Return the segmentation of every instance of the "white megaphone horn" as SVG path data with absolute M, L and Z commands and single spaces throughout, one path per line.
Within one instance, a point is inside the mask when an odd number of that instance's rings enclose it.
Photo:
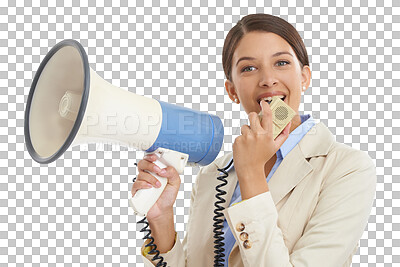
M 114 86 L 106 81 L 90 68 L 86 53 L 81 44 L 74 40 L 64 40 L 54 46 L 45 57 L 35 75 L 28 97 L 25 114 L 25 138 L 27 149 L 34 160 L 43 164 L 51 163 L 61 156 L 71 146 L 92 143 L 112 143 L 144 151 L 148 153 L 156 153 L 160 158 L 154 163 L 161 168 L 172 165 L 181 175 L 187 162 L 208 165 L 217 157 L 222 145 L 224 133 L 221 119 L 214 115 L 197 111 L 138 95 Z M 129 202 L 136 214 L 144 216 L 157 200 L 167 184 L 167 179 L 150 173 L 161 181 L 162 187 L 139 190 Z

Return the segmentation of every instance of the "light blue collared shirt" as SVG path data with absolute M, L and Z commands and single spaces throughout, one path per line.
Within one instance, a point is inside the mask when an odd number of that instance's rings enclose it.
M 269 181 L 282 161 L 285 157 L 300 141 L 306 134 L 316 123 L 316 122 L 309 113 L 306 115 L 300 115 L 301 120 L 301 124 L 289 134 L 289 136 L 276 153 L 277 158 L 275 163 L 273 167 L 267 177 L 267 183 Z M 229 255 L 236 241 L 225 219 L 223 225 L 224 238 L 225 259 L 224 266 L 228 267 L 228 261 Z M 231 200 L 229 207 L 236 203 L 242 201 L 241 196 L 239 182 L 237 182 L 236 187 Z M 234 166 L 233 163 L 227 171 L 229 172 Z

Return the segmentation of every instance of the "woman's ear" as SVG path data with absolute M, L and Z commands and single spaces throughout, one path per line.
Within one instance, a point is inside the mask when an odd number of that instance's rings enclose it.
M 309 66 L 305 65 L 302 70 L 302 88 L 306 87 L 304 88 L 306 89 L 302 92 L 305 92 L 308 88 L 310 84 L 311 78 L 311 71 Z
M 236 93 L 236 91 L 233 84 L 230 80 L 227 79 L 225 82 L 225 88 L 228 94 L 230 99 L 234 102 L 236 102 L 236 99 L 238 99 L 238 97 Z

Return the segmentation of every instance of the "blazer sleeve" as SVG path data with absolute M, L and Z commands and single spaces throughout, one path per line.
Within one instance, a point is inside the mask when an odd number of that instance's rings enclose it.
M 257 266 L 280 267 L 284 266 L 309 267 L 315 267 L 319 266 L 332 267 L 343 266 L 353 251 L 362 235 L 370 214 L 376 190 L 376 169 L 372 160 L 364 151 L 357 151 L 363 153 L 353 153 L 342 159 L 343 165 L 352 167 L 341 168 L 335 166 L 337 171 L 332 171 L 322 186 L 317 205 L 304 230 L 302 237 L 298 240 L 290 254 L 285 244 L 281 229 L 277 226 L 278 214 L 270 192 L 263 193 L 228 208 L 225 213 L 230 228 L 239 246 L 241 256 L 244 266 Z M 244 231 L 248 235 L 241 235 Z
M 181 242 L 179 237 L 176 232 L 175 243 L 171 250 L 166 253 L 159 254 L 159 256 L 162 256 L 164 260 L 162 261 L 167 263 L 167 266 L 182 267 L 186 266 L 186 261 L 187 255 L 186 251 L 187 241 L 188 235 L 190 234 L 188 230 L 185 236 L 183 242 Z M 144 254 L 145 247 L 150 241 L 148 238 L 144 243 L 141 248 L 141 252 L 143 261 L 146 267 L 156 266 L 159 260 L 151 261 L 155 254 Z M 195 199 L 196 194 L 198 185 L 198 178 L 203 174 L 204 167 L 200 169 L 200 170 L 197 176 L 195 184 L 192 189 L 191 196 L 189 215 L 189 220 L 188 225 L 192 217 L 193 208 L 193 203 Z

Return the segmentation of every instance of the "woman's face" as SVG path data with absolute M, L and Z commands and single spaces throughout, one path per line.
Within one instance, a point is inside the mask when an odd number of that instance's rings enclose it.
M 261 110 L 259 103 L 261 97 L 277 95 L 285 95 L 284 102 L 290 106 L 297 114 L 300 103 L 303 86 L 306 90 L 310 83 L 311 74 L 309 66 L 305 66 L 302 70 L 295 53 L 292 48 L 283 38 L 276 34 L 268 32 L 251 32 L 244 35 L 240 41 L 234 53 L 232 61 L 232 81 L 227 80 L 225 84 L 226 89 L 231 99 L 238 98 L 247 114 L 251 112 L 259 113 Z

